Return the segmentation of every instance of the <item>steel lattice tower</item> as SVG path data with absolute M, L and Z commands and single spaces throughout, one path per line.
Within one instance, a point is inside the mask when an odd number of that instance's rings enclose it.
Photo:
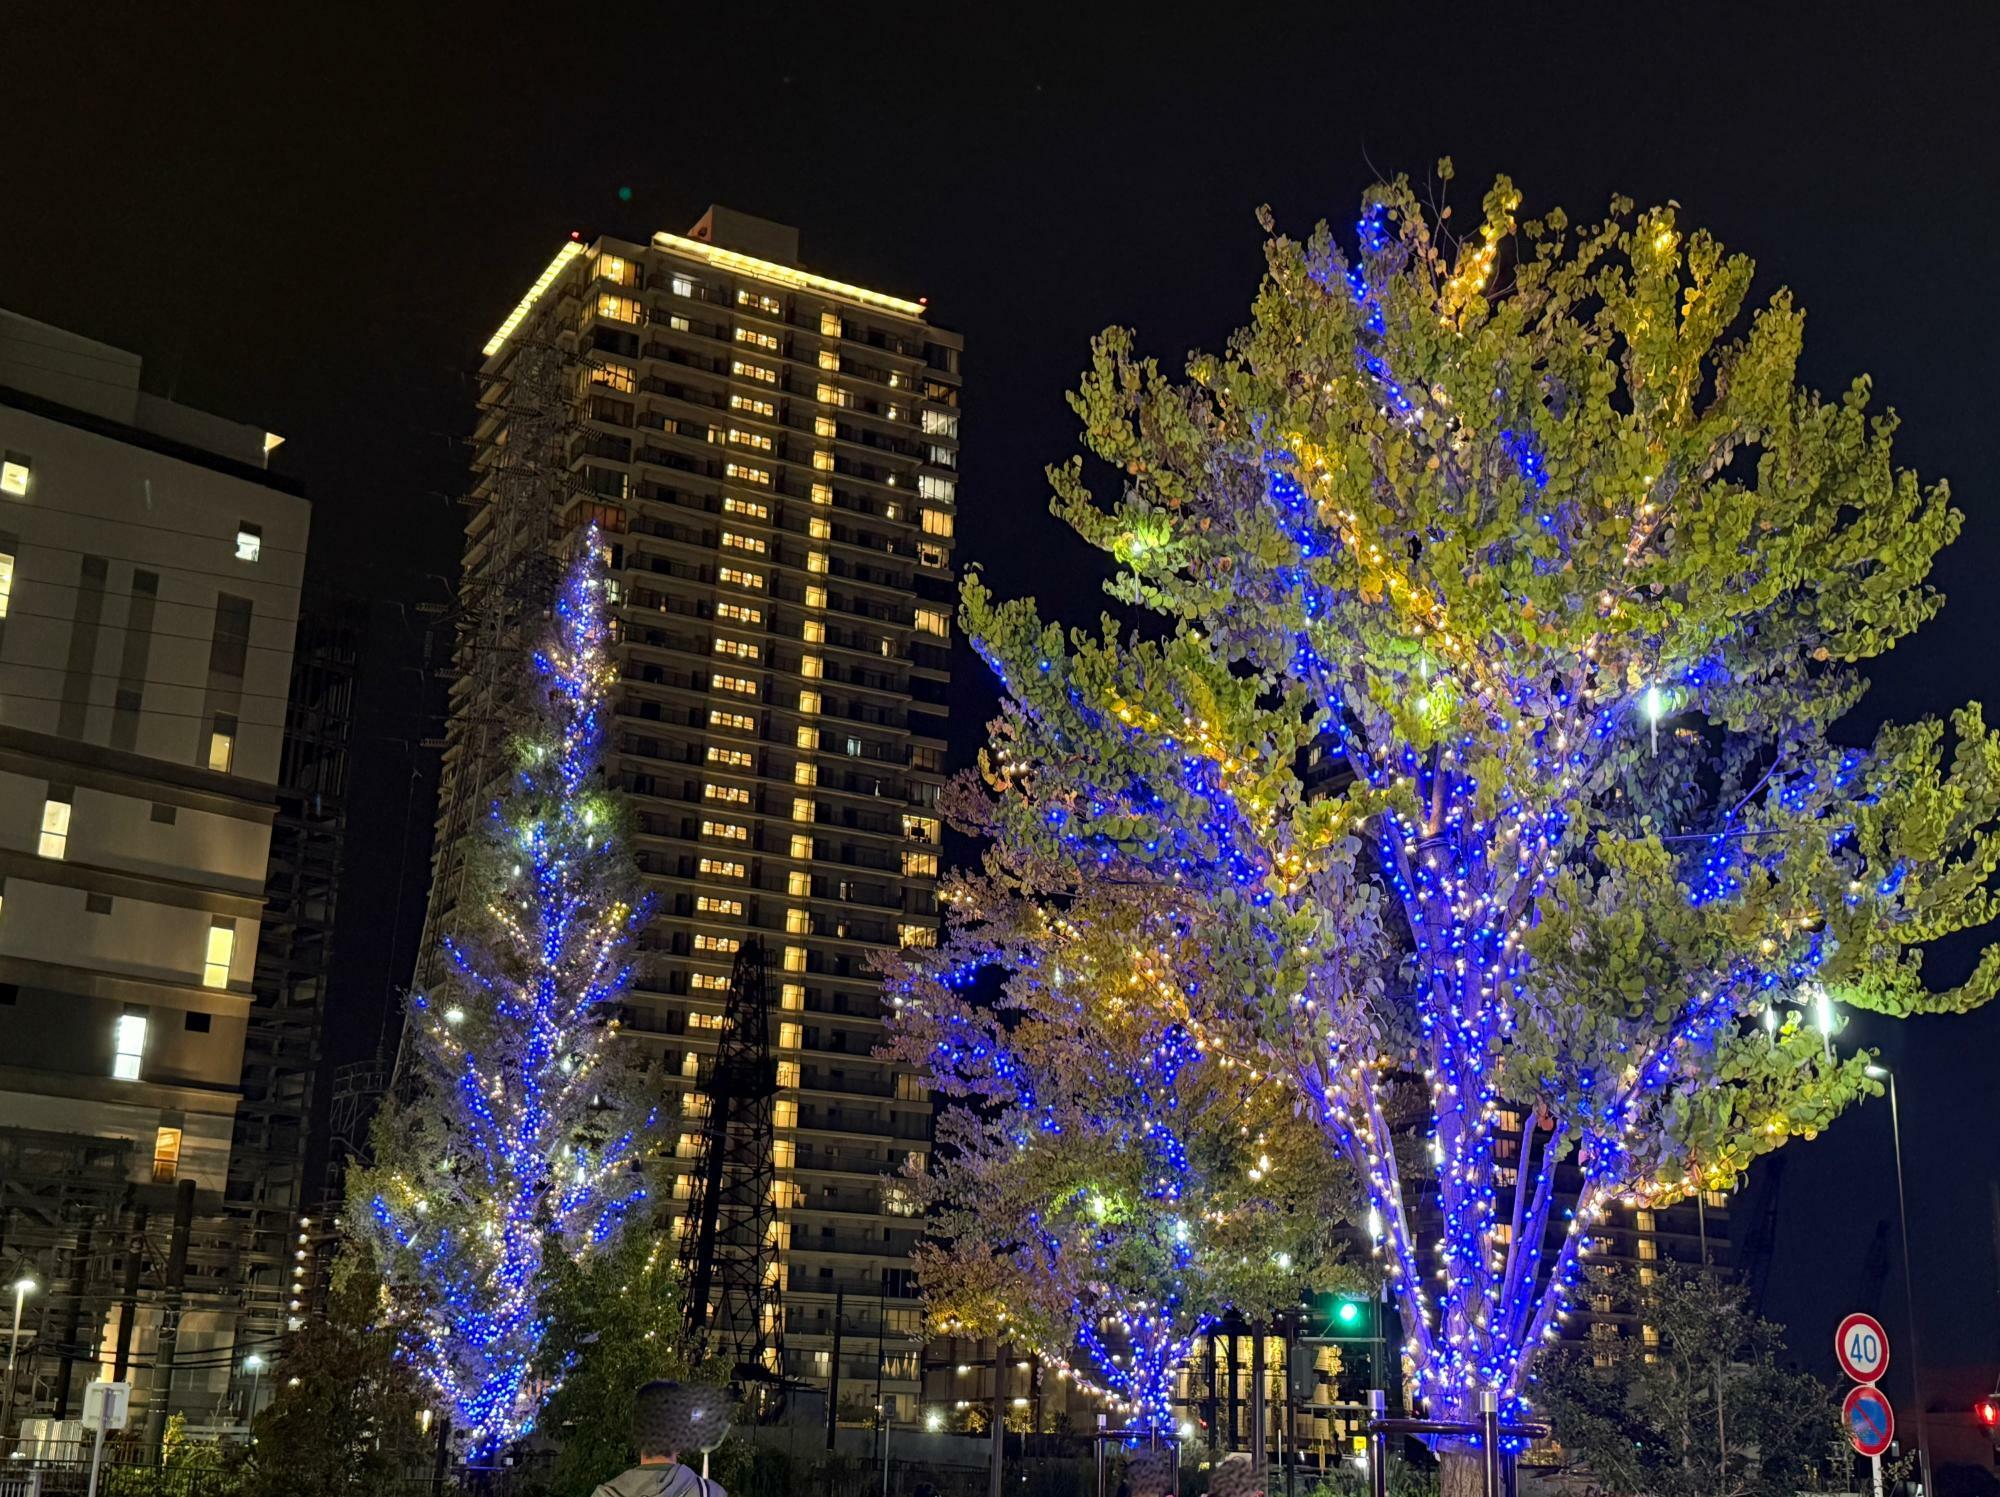
M 783 1321 L 773 1164 L 774 1110 L 777 1070 L 770 1043 L 769 1004 L 762 943 L 750 938 L 739 950 L 733 967 L 716 1054 L 697 1091 L 708 1101 L 681 1248 L 688 1332 L 694 1346 L 711 1354 L 729 1351 L 736 1378 L 770 1378 L 782 1370 Z

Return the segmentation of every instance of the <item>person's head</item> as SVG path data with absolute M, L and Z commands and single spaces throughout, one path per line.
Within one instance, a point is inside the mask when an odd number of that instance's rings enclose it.
M 633 1439 L 641 1461 L 672 1461 L 677 1459 L 685 1422 L 681 1416 L 679 1384 L 665 1380 L 655 1380 L 642 1385 L 637 1394 L 633 1424 Z

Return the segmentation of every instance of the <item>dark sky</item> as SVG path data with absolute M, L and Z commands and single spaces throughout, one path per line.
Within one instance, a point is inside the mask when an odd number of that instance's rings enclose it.
M 959 550 L 1004 593 L 1031 591 L 1072 620 L 1096 613 L 1094 560 L 1046 515 L 1041 465 L 1073 450 L 1063 399 L 1096 328 L 1126 322 L 1163 357 L 1218 342 L 1245 313 L 1262 263 L 1253 209 L 1268 201 L 1289 230 L 1347 223 L 1375 172 L 1422 172 L 1450 152 L 1467 212 L 1494 170 L 1513 173 L 1528 203 L 1594 214 L 1614 191 L 1677 202 L 1809 308 L 1806 378 L 1828 388 L 1865 369 L 1904 417 L 1901 459 L 1953 482 L 1967 532 L 1938 569 L 1953 602 L 1943 619 L 1880 666 L 1867 713 L 1907 716 L 1998 693 L 2000 499 L 1992 466 L 2000 185 L 1993 32 L 1976 5 L 1216 6 L 678 5 L 179 5 L 14 7 L 0 44 L 0 305 L 142 352 L 161 392 L 289 435 L 280 466 L 306 481 L 315 504 L 315 571 L 374 600 L 390 625 L 452 576 L 477 348 L 567 233 L 682 231 L 711 200 L 800 225 L 812 269 L 929 300 L 936 319 L 968 339 Z M 2000 1360 L 1995 1219 L 2000 1012 L 1868 1029 L 1900 1070 L 1926 1361 Z M 417 891 L 429 805 L 418 629 L 385 628 L 366 696 L 336 1040 L 347 1054 L 372 1043 L 384 994 L 408 973 Z M 1894 1209 L 1886 1107 L 1874 1105 L 1787 1154 L 1767 1307 L 1816 1361 L 1860 1291 L 1868 1242 Z M 969 658 L 954 689 L 958 747 L 969 755 L 992 695 Z M 1902 1335 L 1895 1262 L 1881 1306 Z

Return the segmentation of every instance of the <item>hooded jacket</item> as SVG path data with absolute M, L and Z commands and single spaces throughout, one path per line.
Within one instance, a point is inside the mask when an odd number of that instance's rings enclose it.
M 728 1497 L 722 1485 L 702 1477 L 695 1469 L 676 1463 L 635 1467 L 596 1488 L 593 1497 Z

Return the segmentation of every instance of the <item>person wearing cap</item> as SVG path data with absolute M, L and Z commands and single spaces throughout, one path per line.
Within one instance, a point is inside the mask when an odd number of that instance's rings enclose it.
M 720 1389 L 655 1380 L 640 1387 L 636 1398 L 633 1437 L 640 1464 L 596 1488 L 593 1497 L 728 1497 L 723 1487 L 680 1460 L 683 1453 L 707 1452 L 720 1444 L 728 1429 L 727 1399 Z

